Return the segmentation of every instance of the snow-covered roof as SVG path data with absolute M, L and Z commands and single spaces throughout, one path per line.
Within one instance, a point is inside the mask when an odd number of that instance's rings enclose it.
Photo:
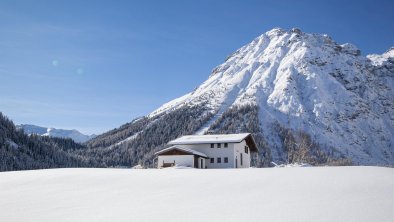
M 241 133 L 239 134 L 223 134 L 201 135 L 186 135 L 171 141 L 167 144 L 174 145 L 181 145 L 198 144 L 219 143 L 236 143 L 240 142 L 245 139 L 248 144 L 248 145 L 253 151 L 257 149 L 256 145 L 250 133 Z
M 166 148 L 155 153 L 155 155 L 159 155 L 168 151 L 176 149 L 177 150 L 183 151 L 191 154 L 207 158 L 209 157 L 205 154 L 188 148 L 180 147 L 176 146 L 172 146 L 167 148 Z
M 247 133 L 242 133 L 240 134 L 226 134 L 206 135 L 186 135 L 171 141 L 167 144 L 192 144 L 209 143 L 230 142 L 240 142 L 246 137 L 251 134 Z

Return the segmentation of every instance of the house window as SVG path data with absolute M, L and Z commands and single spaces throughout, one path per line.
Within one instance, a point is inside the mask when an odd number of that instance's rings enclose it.
M 214 148 L 214 143 L 211 143 L 210 148 Z
M 221 163 L 221 158 L 219 156 L 217 159 L 217 163 Z
M 245 146 L 245 153 L 248 153 L 249 152 L 248 147 L 249 146 Z
M 224 143 L 224 148 L 227 148 L 228 147 L 228 143 Z
M 224 157 L 224 163 L 228 163 L 228 157 Z
M 221 148 L 221 143 L 217 143 L 217 148 Z
M 210 158 L 210 163 L 214 163 L 214 158 Z
M 244 154 L 240 153 L 240 161 L 241 167 L 243 164 L 243 155 Z

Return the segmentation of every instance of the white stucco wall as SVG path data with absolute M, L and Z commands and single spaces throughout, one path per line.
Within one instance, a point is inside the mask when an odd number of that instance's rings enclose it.
M 238 163 L 238 168 L 249 168 L 250 166 L 251 159 L 250 156 L 250 149 L 248 149 L 248 153 L 245 153 L 245 149 L 246 143 L 245 141 L 240 142 L 242 143 L 238 143 L 234 144 L 234 163 L 237 159 Z M 241 163 L 241 152 L 242 154 L 242 159 L 243 157 L 242 166 Z M 235 162 L 234 165 L 235 167 Z
M 194 156 L 192 155 L 165 155 L 163 156 L 158 156 L 158 168 L 161 168 L 163 165 L 163 161 L 166 163 L 173 163 L 175 160 L 175 164 L 182 166 L 190 167 L 194 167 Z
M 228 144 L 228 148 L 224 148 L 223 142 L 221 145 L 221 148 L 217 148 L 217 144 L 215 142 L 215 148 L 210 148 L 210 144 L 204 144 L 182 145 L 178 145 L 176 146 L 184 147 L 195 150 L 202 153 L 206 154 L 209 158 L 205 160 L 205 161 L 207 168 L 232 168 L 234 167 L 233 158 L 234 160 L 233 144 L 229 143 Z M 210 163 L 210 158 L 216 158 L 214 164 Z M 224 163 L 224 157 L 228 157 L 229 162 L 228 163 Z M 221 159 L 221 163 L 217 163 L 217 158 L 220 157 Z
M 217 148 L 216 142 L 214 148 L 210 148 L 211 144 L 203 144 L 181 145 L 176 145 L 178 146 L 187 148 L 192 149 L 205 154 L 209 157 L 209 159 L 205 159 L 207 168 L 235 168 L 235 163 L 236 157 L 238 160 L 238 168 L 246 168 L 250 167 L 250 149 L 248 154 L 245 153 L 244 148 L 247 142 L 243 141 L 239 143 L 228 143 L 228 147 L 224 149 L 224 145 L 225 144 L 221 143 L 221 148 Z M 243 156 L 243 165 L 240 164 L 240 155 L 241 151 Z M 210 163 L 210 158 L 215 158 L 214 164 Z M 224 163 L 224 157 L 228 157 L 228 163 Z M 219 156 L 221 159 L 221 163 L 217 163 L 217 159 Z

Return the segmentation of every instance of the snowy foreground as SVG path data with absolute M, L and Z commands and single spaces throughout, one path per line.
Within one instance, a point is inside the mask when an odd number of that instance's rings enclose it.
M 291 168 L 208 170 L 182 169 L 156 170 L 107 169 L 61 169 L 9 172 L 0 173 L 0 222 L 30 221 L 48 222 L 57 221 L 208 221 L 348 221 L 394 221 L 394 169 L 374 167 L 311 167 L 309 168 Z

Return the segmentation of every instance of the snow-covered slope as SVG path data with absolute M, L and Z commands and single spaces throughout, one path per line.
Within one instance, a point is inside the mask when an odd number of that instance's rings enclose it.
M 62 138 L 70 138 L 74 140 L 76 142 L 85 142 L 95 137 L 97 135 L 87 135 L 83 134 L 76 130 L 69 130 L 61 129 L 49 128 L 33 125 L 26 124 L 17 125 L 18 130 L 19 129 L 23 129 L 26 134 L 35 134 L 43 136 L 57 137 Z
M 224 63 L 215 68 L 209 78 L 192 92 L 165 104 L 150 114 L 149 117 L 154 117 L 160 114 L 171 112 L 181 107 L 202 104 L 207 107 L 214 115 L 195 134 L 205 134 L 212 124 L 220 118 L 223 113 L 233 107 L 247 105 L 255 105 L 259 107 L 260 112 L 259 116 L 261 127 L 268 143 L 272 147 L 281 147 L 280 142 L 275 140 L 275 133 L 272 124 L 277 123 L 284 127 L 308 133 L 318 143 L 332 148 L 351 159 L 355 164 L 394 164 L 394 47 L 382 55 L 362 56 L 360 50 L 350 43 L 338 44 L 326 34 L 314 34 L 304 33 L 298 29 L 286 30 L 275 28 L 258 37 L 229 56 Z M 273 149 L 271 154 L 275 157 L 277 151 Z
M 369 222 L 373 221 L 390 222 L 394 219 L 394 172 L 393 168 L 367 167 L 311 167 L 307 168 L 234 169 L 224 170 L 206 170 L 188 169 L 166 170 L 94 169 L 61 169 L 7 172 L 0 173 L 0 214 L 2 222 L 38 221 L 42 222 L 83 221 L 150 221 L 250 221 L 295 221 L 311 222 L 340 221 Z

